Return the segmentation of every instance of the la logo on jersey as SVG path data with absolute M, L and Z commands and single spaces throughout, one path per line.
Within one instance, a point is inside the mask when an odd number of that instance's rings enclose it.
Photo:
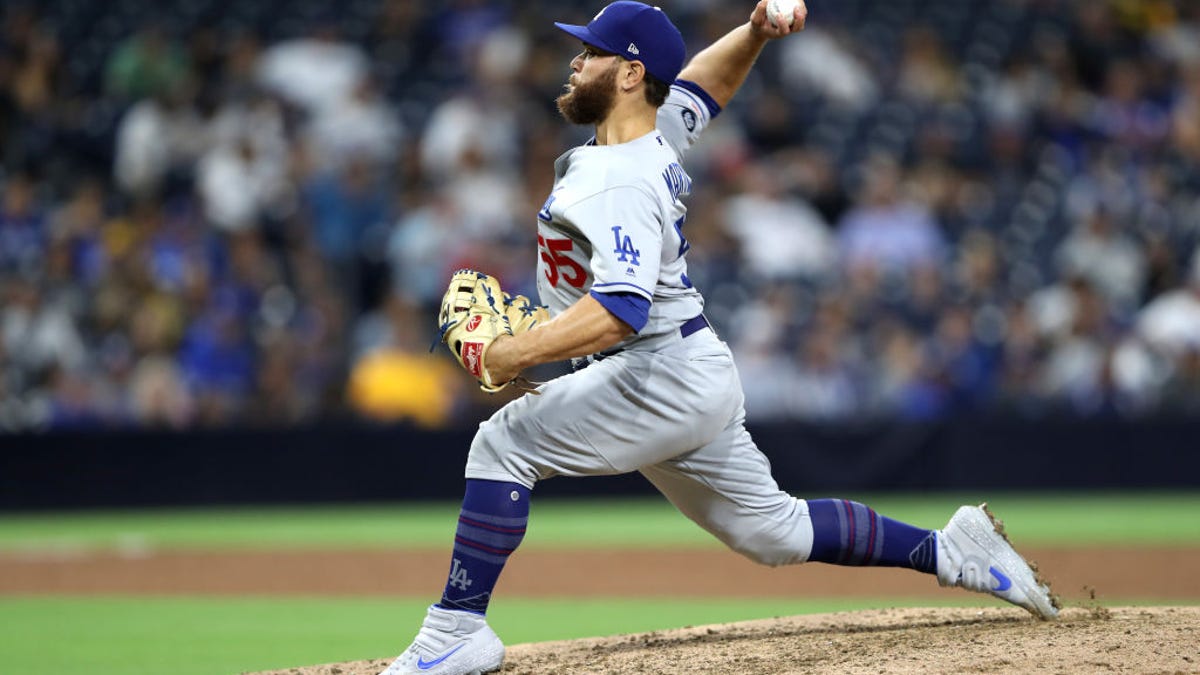
M 462 567 L 459 559 L 455 558 L 452 561 L 452 568 L 449 578 L 449 584 L 466 592 L 473 582 L 469 578 L 466 568 Z
M 613 226 L 612 229 L 614 236 L 615 247 L 613 252 L 619 255 L 617 259 L 620 262 L 627 262 L 631 265 L 640 266 L 639 257 L 641 251 L 635 248 L 629 235 L 622 235 L 622 230 L 621 226 Z

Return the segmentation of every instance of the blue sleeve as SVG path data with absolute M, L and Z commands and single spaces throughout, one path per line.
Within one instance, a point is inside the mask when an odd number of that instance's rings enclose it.
M 642 296 L 631 292 L 623 292 L 601 293 L 593 290 L 588 293 L 594 298 L 612 314 L 630 326 L 635 332 L 639 332 L 647 323 L 651 301 Z
M 711 119 L 717 117 L 721 111 L 720 105 L 712 98 L 710 94 L 697 84 L 691 81 L 680 79 L 676 79 L 675 84 L 685 89 L 701 100 L 707 108 Z

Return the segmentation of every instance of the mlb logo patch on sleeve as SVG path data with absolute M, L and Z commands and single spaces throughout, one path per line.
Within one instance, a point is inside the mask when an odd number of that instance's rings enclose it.
M 696 113 L 689 109 L 684 108 L 681 113 L 685 125 L 688 131 L 691 132 L 695 130 L 697 122 Z

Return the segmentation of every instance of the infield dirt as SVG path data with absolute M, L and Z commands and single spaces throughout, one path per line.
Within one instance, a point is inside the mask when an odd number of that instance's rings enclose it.
M 137 548 L 122 551 L 46 550 L 0 553 L 0 594 L 63 594 L 370 595 L 437 596 L 445 582 L 449 559 L 445 550 L 351 550 L 160 551 Z M 846 567 L 816 564 L 768 569 L 722 548 L 658 550 L 637 549 L 574 550 L 532 549 L 514 553 L 496 592 L 501 597 L 567 597 L 896 597 L 958 600 L 971 597 L 960 590 L 939 588 L 932 578 L 903 569 Z M 1087 600 L 1093 588 L 1102 602 L 1116 598 L 1176 604 L 1200 601 L 1200 547 L 1092 548 L 1024 548 L 1022 552 L 1039 563 L 1052 588 L 1069 603 Z
M 800 616 L 612 637 L 509 646 L 503 673 L 530 675 L 559 674 L 630 675 L 692 673 L 747 675 L 830 673 L 862 674 L 1041 673 L 1200 673 L 1200 607 L 1160 607 L 1156 608 L 1068 609 L 1058 621 L 1041 623 L 1019 609 L 894 609 Z M 382 659 L 281 670 L 257 675 L 376 675 L 389 661 Z

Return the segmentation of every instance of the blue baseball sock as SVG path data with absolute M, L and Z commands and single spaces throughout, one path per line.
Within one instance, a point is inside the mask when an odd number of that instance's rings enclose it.
M 815 540 L 809 560 L 841 565 L 906 567 L 927 573 L 936 573 L 936 534 L 932 531 L 919 528 L 881 516 L 865 505 L 852 501 L 837 499 L 807 500 Z
M 498 578 L 510 554 L 518 547 L 524 536 L 528 519 L 530 490 L 519 484 L 485 480 L 468 479 L 463 504 L 458 523 L 449 576 L 442 598 L 437 605 L 443 608 L 469 611 L 480 614 L 485 614 Z

